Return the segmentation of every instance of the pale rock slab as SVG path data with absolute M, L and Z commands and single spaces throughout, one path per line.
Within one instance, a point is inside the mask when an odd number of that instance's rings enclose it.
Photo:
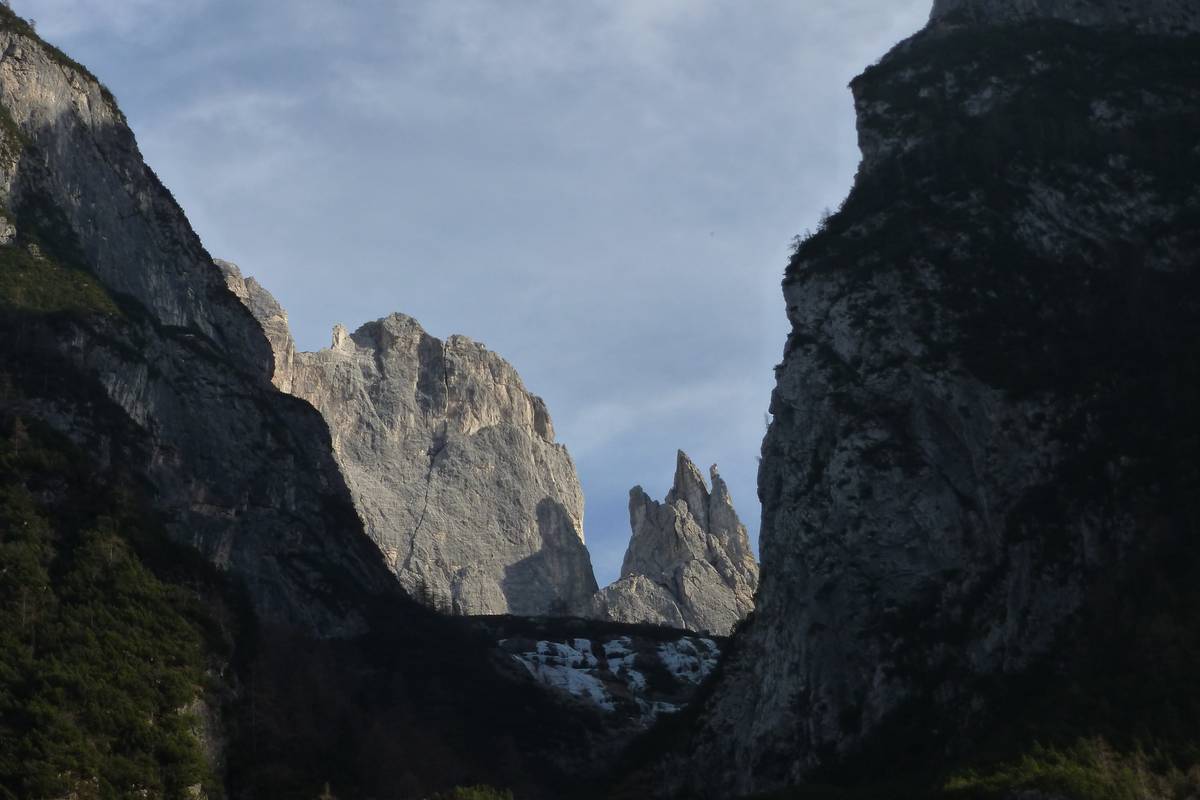
M 428 335 L 414 319 L 397 313 L 350 332 L 337 325 L 329 348 L 313 353 L 297 352 L 284 310 L 263 287 L 226 262 L 219 262 L 230 288 L 259 319 L 275 353 L 275 385 L 315 406 L 329 424 L 335 454 L 369 536 L 375 541 L 404 589 L 429 605 L 458 615 L 563 614 L 585 606 L 597 588 L 583 535 L 583 498 L 574 465 L 565 447 L 555 441 L 551 419 L 543 401 L 527 391 L 514 367 L 478 343 L 458 335 L 443 341 Z

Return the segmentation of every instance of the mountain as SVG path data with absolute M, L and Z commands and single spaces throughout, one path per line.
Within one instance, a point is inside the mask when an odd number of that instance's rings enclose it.
M 440 515 L 467 486 L 488 490 L 490 514 L 511 514 L 529 581 L 492 561 L 473 573 L 441 542 L 412 551 L 430 565 L 412 589 L 432 605 L 541 608 L 593 598 L 570 462 L 554 441 L 547 413 L 502 360 L 466 339 L 436 340 L 400 314 L 345 332 L 323 354 L 297 354 L 282 310 L 256 285 L 214 265 L 178 207 L 145 164 L 115 102 L 94 77 L 0 8 L 0 797 L 417 797 L 484 781 L 526 798 L 684 796 L 1031 798 L 1184 798 L 1200 795 L 1200 630 L 1200 143 L 1200 25 L 1192 2 L 938 0 L 928 25 L 853 82 L 863 160 L 850 196 L 815 234 L 800 238 L 783 280 L 791 331 L 779 369 L 760 473 L 763 563 L 754 611 L 729 640 L 594 620 L 443 616 L 406 595 L 395 575 L 406 540 L 373 542 L 360 517 L 370 458 L 416 432 L 397 457 L 430 502 L 438 469 L 513 469 L 519 480 L 470 485 L 479 476 L 441 475 Z M 683 453 L 665 504 L 632 492 L 630 552 L 604 614 L 623 603 L 711 631 L 745 613 L 755 577 L 745 535 L 715 469 L 710 486 Z M 427 516 L 379 495 L 377 521 L 407 513 L 415 541 Z M 317 406 L 291 394 L 323 385 Z
M 274 353 L 258 322 L 232 293 L 173 199 L 144 162 L 114 99 L 88 71 L 39 38 L 27 22 L 0 5 L 0 563 L 0 797 L 316 797 L 326 785 L 343 797 L 425 797 L 458 784 L 491 783 L 510 787 L 525 797 L 559 797 L 578 781 L 591 779 L 626 733 L 600 713 L 551 695 L 482 633 L 408 599 L 361 522 L 337 463 L 327 425 L 311 405 L 272 386 Z
M 512 365 L 467 337 L 453 336 L 444 342 L 427 334 L 414 319 L 397 313 L 351 332 L 337 325 L 330 348 L 313 353 L 297 351 L 285 310 L 260 283 L 229 262 L 217 261 L 231 290 L 257 318 L 275 354 L 274 385 L 313 404 L 329 424 L 336 456 L 368 533 L 407 592 L 430 606 L 456 615 L 575 615 L 602 620 L 661 625 L 725 636 L 752 608 L 758 573 L 745 528 L 738 519 L 726 485 L 713 467 L 711 495 L 695 465 L 680 451 L 674 485 L 664 505 L 652 501 L 638 486 L 630 494 L 632 536 L 619 580 L 598 592 L 583 534 L 583 495 L 567 448 L 556 442 L 549 413 L 542 399 L 528 393 Z
M 762 576 L 755 615 L 739 636 L 678 760 L 659 770 L 669 785 L 720 798 L 814 782 L 855 787 L 853 796 L 1184 797 L 1197 792 L 1200 697 L 1196 689 L 1200 514 L 1200 138 L 1200 6 L 1176 0 L 1137 2 L 938 0 L 928 26 L 852 81 L 863 160 L 850 196 L 818 232 L 799 240 L 783 282 L 791 329 L 778 375 L 760 472 Z
M 663 504 L 651 500 L 639 486 L 630 491 L 631 540 L 624 558 L 620 578 L 597 594 L 592 605 L 594 616 L 629 622 L 648 622 L 727 636 L 753 608 L 759 574 L 745 526 L 738 520 L 728 489 L 714 466 L 710 469 L 712 484 L 711 494 L 695 464 L 679 450 L 673 486 Z
M 582 607 L 597 589 L 583 535 L 583 494 L 567 448 L 555 442 L 552 423 L 544 402 L 527 391 L 513 366 L 467 337 L 455 336 L 443 341 L 428 335 L 413 318 L 397 314 L 362 326 L 352 334 L 337 326 L 331 347 L 314 353 L 297 352 L 284 310 L 255 279 L 244 279 L 234 264 L 218 262 L 233 293 L 243 300 L 263 327 L 275 355 L 274 383 L 282 390 L 306 401 L 323 414 L 332 434 L 333 450 L 369 535 L 408 594 L 455 615 L 563 613 Z
M 125 458 L 150 485 L 171 537 L 194 547 L 223 569 L 247 576 L 253 604 L 263 618 L 299 626 L 320 635 L 342 635 L 363 630 L 364 621 L 354 604 L 389 587 L 388 576 L 356 518 L 319 415 L 270 386 L 271 352 L 253 318 L 230 293 L 173 199 L 141 159 L 133 136 L 111 97 L 85 70 L 37 39 L 21 19 L 4 9 L 0 14 L 0 117 L 0 203 L 16 231 L 6 251 L 5 290 L 7 368 L 22 391 L 12 404 L 23 414 L 41 419 L 105 459 Z M 100 409 L 122 415 L 130 424 L 115 431 Z

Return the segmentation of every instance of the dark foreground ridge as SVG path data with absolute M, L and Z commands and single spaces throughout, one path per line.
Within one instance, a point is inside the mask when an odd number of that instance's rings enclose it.
M 1168 4 L 1074 4 L 1133 9 L 1072 25 L 1058 3 L 975 3 L 939 18 L 853 82 L 863 160 L 852 194 L 819 231 L 799 240 L 783 284 L 792 332 L 780 367 L 760 474 L 763 569 L 756 610 L 678 757 L 656 767 L 664 783 L 717 798 L 805 783 L 845 787 L 846 796 L 911 796 L 1184 797 L 1198 790 L 1200 701 L 1193 667 L 1200 656 L 1198 519 L 1200 414 L 1200 40 L 1135 32 L 1128 19 Z M 988 16 L 1002 7 L 1024 9 L 1018 18 Z

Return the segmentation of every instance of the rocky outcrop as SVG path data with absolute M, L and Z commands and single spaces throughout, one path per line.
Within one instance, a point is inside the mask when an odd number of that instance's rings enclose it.
M 713 465 L 710 471 L 712 484 L 711 494 L 695 464 L 680 450 L 673 485 L 663 504 L 652 500 L 639 486 L 630 491 L 631 540 L 625 555 L 619 580 L 598 593 L 592 604 L 595 616 L 626 622 L 647 622 L 726 635 L 752 610 L 759 576 L 746 529 L 735 513 L 727 486 Z
M 305 405 L 278 393 L 270 383 L 272 353 L 255 320 L 230 293 L 175 201 L 142 160 L 132 133 L 110 95 L 87 71 L 44 43 L 13 12 L 0 8 L 0 200 L 15 225 L 13 253 L 27 250 L 39 271 L 26 292 L 14 284 L 18 267 L 6 268 L 2 366 L 20 388 L 19 413 L 46 421 L 107 464 L 117 464 L 153 489 L 156 508 L 172 534 L 242 581 L 261 620 L 290 624 L 321 636 L 343 636 L 363 630 L 366 597 L 392 589 L 387 570 L 357 521 L 320 417 Z
M 713 467 L 711 495 L 695 465 L 680 451 L 674 487 L 663 504 L 652 501 L 639 487 L 631 491 L 630 512 L 633 534 L 619 580 L 598 593 L 582 532 L 583 498 L 569 453 L 555 441 L 551 420 L 542 400 L 528 393 L 512 366 L 470 339 L 455 336 L 444 342 L 427 335 L 415 320 L 398 313 L 350 332 L 338 325 L 330 348 L 314 353 L 297 352 L 285 311 L 263 286 L 228 262 L 218 261 L 230 288 L 257 317 L 275 353 L 274 384 L 317 407 L 331 428 L 335 453 L 369 533 L 408 592 L 436 608 L 465 615 L 574 613 L 621 622 L 643 622 L 726 635 L 752 608 L 758 573 L 745 528 L 738 519 L 725 484 Z
M 1120 0 L 935 0 L 930 22 L 939 24 L 998 25 L 1034 20 L 1056 19 L 1078 25 L 1105 27 L 1134 28 L 1144 33 L 1175 34 L 1200 32 L 1200 7 L 1192 0 L 1139 0 L 1135 2 Z
M 564 614 L 584 606 L 597 589 L 583 535 L 583 497 L 573 463 L 565 447 L 555 442 L 552 422 L 542 399 L 530 394 L 511 365 L 479 344 L 461 335 L 442 341 L 427 334 L 414 319 L 398 314 L 364 325 L 352 334 L 338 325 L 330 348 L 314 353 L 296 352 L 283 309 L 261 286 L 228 263 L 220 262 L 231 288 L 259 319 L 276 353 L 275 385 L 312 404 L 325 418 L 333 437 L 333 449 L 367 530 L 402 585 L 413 596 L 437 608 L 457 614 Z
M 271 381 L 282 391 L 291 395 L 296 350 L 287 313 L 272 295 L 252 277 L 244 278 L 236 265 L 218 259 L 214 261 L 224 277 L 228 287 L 250 312 L 261 327 L 271 348 L 274 364 Z
M 1133 29 L 1160 30 L 1158 9 L 1175 9 L 1194 22 L 1195 3 L 937 3 L 933 27 L 902 44 L 853 83 L 864 161 L 844 207 L 796 250 L 783 284 L 791 330 L 778 376 L 760 472 L 762 581 L 754 618 L 735 642 L 685 763 L 671 768 L 672 778 L 717 798 L 769 790 L 872 757 L 885 775 L 927 753 L 935 766 L 971 747 L 996 719 L 1017 715 L 1026 737 L 1049 708 L 1065 708 L 1099 664 L 1126 662 L 1148 630 L 1163 624 L 1168 649 L 1192 628 L 1174 609 L 1195 579 L 1193 500 L 1200 488 L 1197 464 L 1200 339 L 1200 147 L 1200 52 L 1195 39 L 1140 36 Z M 1157 683 L 1166 658 L 1156 657 L 1126 675 L 1120 694 Z M 1177 588 L 1161 606 L 1123 604 L 1150 581 Z M 944 24 L 956 9 L 978 22 L 1022 21 L 1020 28 Z M 1137 720 L 1145 707 L 1114 693 L 1108 699 Z M 1066 8 L 1109 27 L 1064 26 Z M 1083 718 L 1063 711 L 1050 724 Z

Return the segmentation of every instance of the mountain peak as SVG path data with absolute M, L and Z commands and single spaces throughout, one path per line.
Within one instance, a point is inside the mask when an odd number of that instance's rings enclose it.
M 713 479 L 713 492 L 708 491 L 701 473 L 682 449 L 678 452 L 674 483 L 663 504 L 651 499 L 639 485 L 631 490 L 629 510 L 632 535 L 622 564 L 621 579 L 597 594 L 593 609 L 596 614 L 620 621 L 646 621 L 726 635 L 753 607 L 753 598 L 758 582 L 758 571 L 745 526 L 738 520 L 725 484 L 713 466 L 709 471 Z
M 466 337 L 452 336 L 443 341 L 428 334 L 414 318 L 398 312 L 360 326 L 352 335 L 341 325 L 334 327 L 332 347 L 315 353 L 296 352 L 282 308 L 255 295 L 253 282 L 226 268 L 233 292 L 247 304 L 267 332 L 277 356 L 276 386 L 309 402 L 323 414 L 333 435 L 334 451 L 367 532 L 402 585 L 414 598 L 458 614 L 554 614 L 586 605 L 597 588 L 582 531 L 583 499 L 573 462 L 563 446 L 554 442 L 553 426 L 543 401 L 527 391 L 514 367 L 498 355 Z
M 702 528 L 707 527 L 709 498 L 709 491 L 699 470 L 695 464 L 683 450 L 678 450 L 675 474 L 672 488 L 666 498 L 666 504 L 672 505 L 681 500 L 686 503 L 689 511 L 697 520 Z

